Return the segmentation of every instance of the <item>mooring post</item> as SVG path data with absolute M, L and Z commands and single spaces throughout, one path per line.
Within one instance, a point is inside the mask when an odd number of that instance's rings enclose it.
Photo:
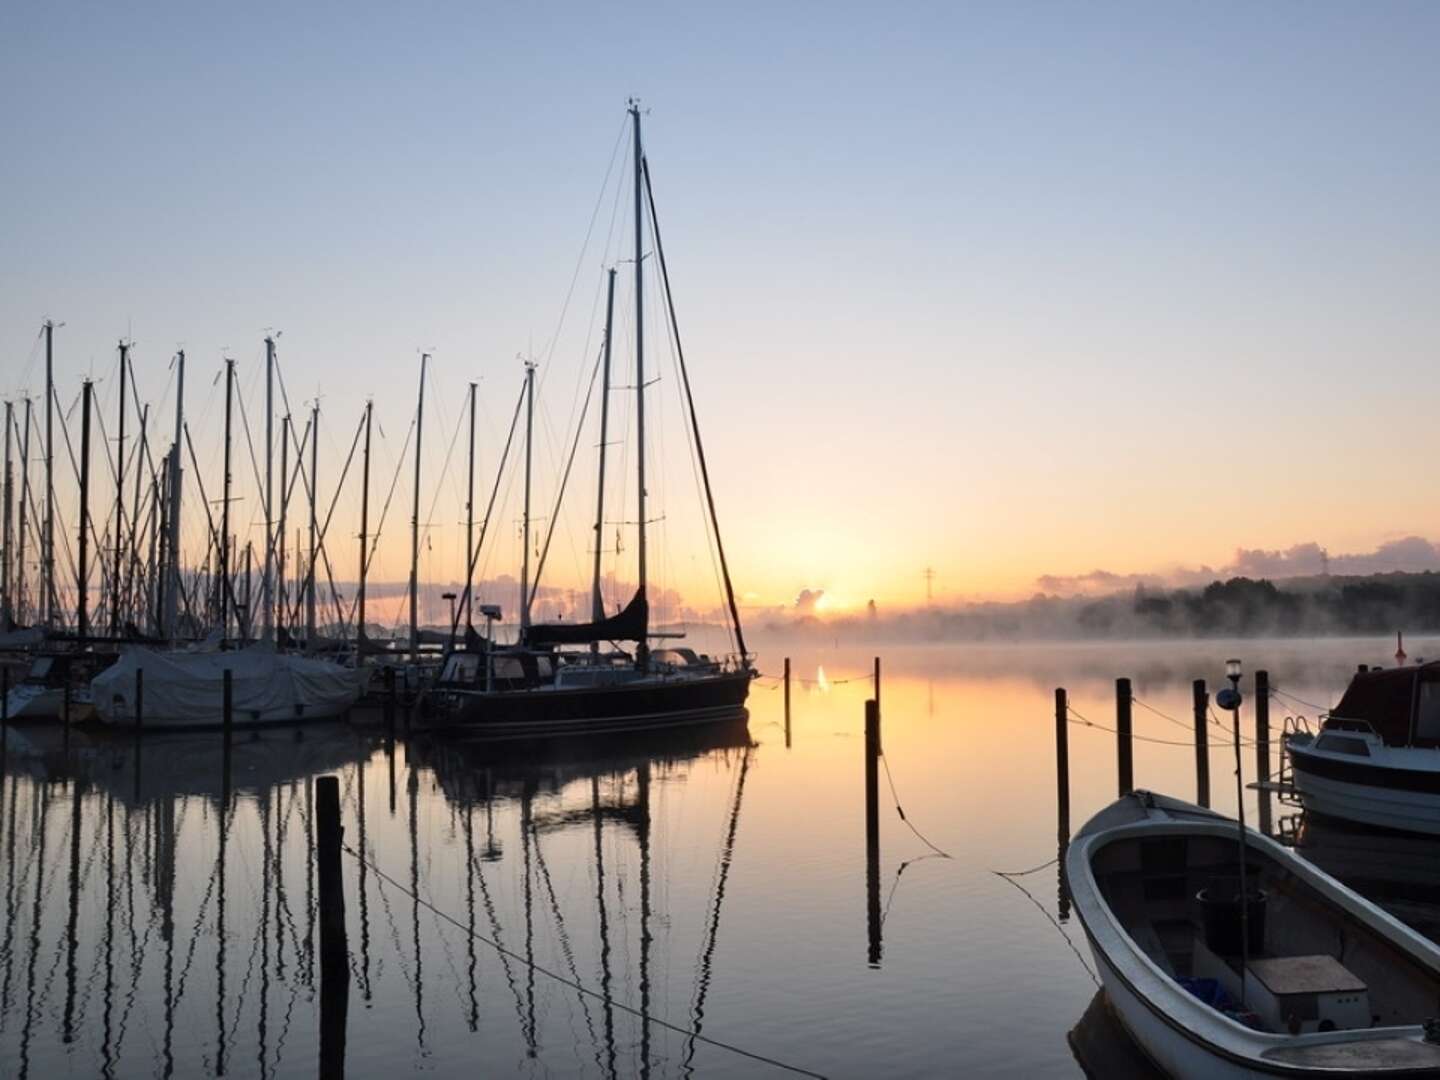
M 3 778 L 7 766 L 9 717 L 8 711 L 9 675 L 9 666 L 0 666 L 0 778 Z
M 1209 765 L 1208 750 L 1208 719 L 1209 697 L 1205 679 L 1195 679 L 1192 686 L 1193 720 L 1194 725 L 1197 804 L 1207 809 L 1210 805 Z
M 314 791 L 316 815 L 316 861 L 319 896 L 321 943 L 321 993 L 319 1075 L 324 1080 L 343 1078 L 348 1004 L 349 972 L 341 852 L 343 832 L 340 815 L 339 779 L 333 775 L 315 778 Z
M 1364 663 L 1358 664 L 1357 672 L 1360 674 L 1364 674 L 1368 673 L 1369 669 L 1369 665 Z
M 784 719 L 785 729 L 785 744 L 788 749 L 791 745 L 791 659 L 785 656 L 783 670 Z
M 135 734 L 139 735 L 143 728 L 143 698 L 144 688 L 143 679 L 144 673 L 143 668 L 137 667 L 135 675 L 134 722 Z
M 1055 736 L 1058 836 L 1062 844 L 1068 842 L 1070 831 L 1070 803 L 1068 753 L 1068 703 L 1067 690 L 1057 687 L 1054 693 L 1055 705 Z
M 878 702 L 870 698 L 865 705 L 865 786 L 866 810 L 867 912 L 868 963 L 873 967 L 878 967 L 882 953 L 879 866 L 878 760 L 880 751 L 880 720 Z
M 63 748 L 68 751 L 70 743 L 71 697 L 72 690 L 68 671 L 64 676 L 63 693 L 62 718 L 63 730 L 62 734 Z
M 1133 744 L 1132 703 L 1133 699 L 1130 678 L 1116 678 L 1117 752 L 1118 793 L 1122 796 L 1134 790 L 1133 777 Z
M 1255 708 L 1257 779 L 1262 785 L 1270 780 L 1269 730 L 1269 707 L 1270 695 L 1268 670 L 1257 670 L 1255 674 Z

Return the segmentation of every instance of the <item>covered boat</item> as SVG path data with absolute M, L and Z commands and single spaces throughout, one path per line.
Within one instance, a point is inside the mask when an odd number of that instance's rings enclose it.
M 1066 882 L 1115 1013 L 1139 1047 L 1173 1077 L 1408 1077 L 1440 1075 L 1440 948 L 1279 844 L 1250 830 L 1245 832 L 1246 921 L 1240 922 L 1238 830 L 1234 821 L 1191 804 L 1142 791 L 1122 798 L 1092 818 L 1070 844 L 1065 859 Z
M 1327 715 L 1319 732 L 1295 732 L 1286 737 L 1286 749 L 1293 771 L 1293 782 L 1307 811 L 1368 825 L 1440 836 L 1440 661 L 1415 666 L 1357 672 L 1338 705 Z
M 359 700 L 368 677 L 368 669 L 347 668 L 337 663 L 277 652 L 271 647 L 258 645 L 236 651 L 162 652 L 141 647 L 128 647 L 114 665 L 95 678 L 91 685 L 93 702 L 102 721 L 113 724 L 135 723 L 137 673 L 143 672 L 142 722 L 145 727 L 196 728 L 222 725 L 224 672 L 231 671 L 233 724 L 243 726 L 299 722 L 341 716 Z

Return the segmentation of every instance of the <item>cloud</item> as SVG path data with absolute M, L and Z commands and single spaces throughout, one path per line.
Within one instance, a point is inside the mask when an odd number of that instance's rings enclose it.
M 820 600 L 824 594 L 824 589 L 807 589 L 802 590 L 797 597 L 795 604 L 796 611 L 803 615 L 813 615 Z

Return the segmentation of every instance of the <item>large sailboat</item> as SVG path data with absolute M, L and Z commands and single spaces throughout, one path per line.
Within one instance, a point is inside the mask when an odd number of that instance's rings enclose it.
M 533 364 L 526 371 L 526 503 L 519 638 L 514 646 L 496 647 L 491 638 L 468 634 L 472 646 L 447 658 L 429 699 L 430 725 L 439 729 L 459 729 L 489 738 L 551 737 L 668 728 L 735 717 L 743 708 L 755 672 L 746 649 L 680 339 L 641 135 L 641 109 L 633 99 L 628 106 L 633 128 L 635 348 L 634 401 L 636 481 L 637 591 L 617 613 L 606 615 L 600 588 L 600 545 L 596 543 L 591 621 L 532 624 L 529 615 L 535 588 L 530 581 L 529 463 L 534 391 Z M 734 656 L 715 658 L 687 648 L 650 648 L 654 633 L 647 589 L 648 573 L 645 400 L 647 381 L 644 332 L 644 231 L 647 208 L 683 390 L 689 427 L 736 650 Z M 604 520 L 606 409 L 602 404 L 596 536 Z M 614 312 L 614 269 L 610 273 L 603 357 L 607 391 Z M 469 576 L 460 609 L 469 610 Z

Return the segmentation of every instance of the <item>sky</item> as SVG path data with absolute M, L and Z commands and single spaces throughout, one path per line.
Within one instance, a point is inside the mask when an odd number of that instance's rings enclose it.
M 434 352 L 426 435 L 427 581 L 458 575 L 463 446 L 441 471 L 471 381 L 479 381 L 479 489 L 490 485 L 528 356 L 538 362 L 537 502 L 550 506 L 603 327 L 604 269 L 617 266 L 616 422 L 629 433 L 634 331 L 625 101 L 638 94 L 679 317 L 732 571 L 746 605 L 774 606 L 821 588 L 835 607 L 919 602 L 931 566 L 937 598 L 1028 596 L 1040 578 L 1227 565 L 1237 549 L 1367 551 L 1404 536 L 1440 537 L 1440 507 L 1424 483 L 1437 443 L 1429 385 L 1440 327 L 1439 74 L 1440 7 L 1421 3 L 494 5 L 89 5 L 13 2 L 0 19 L 0 394 L 39 393 L 38 326 L 55 319 L 57 395 L 68 408 L 88 371 L 113 409 L 116 340 L 131 336 L 141 395 L 166 416 L 170 355 L 187 350 L 187 396 L 208 488 L 218 486 L 217 375 L 230 355 L 258 432 L 264 331 L 275 327 L 293 414 L 321 399 L 321 492 L 334 485 L 366 399 L 385 433 L 373 487 L 389 486 L 415 407 L 420 349 Z M 647 241 L 648 339 L 654 344 L 656 499 L 669 554 L 654 582 L 710 604 L 716 595 Z M 585 434 L 576 488 L 546 580 L 582 588 L 587 578 L 595 435 Z M 620 580 L 633 580 L 634 479 L 611 478 L 617 517 L 605 560 Z M 408 477 L 402 477 L 377 559 L 380 577 L 402 581 L 408 569 Z M 488 574 L 517 572 L 517 485 L 504 485 Z M 336 536 L 356 533 L 353 479 L 337 504 Z

